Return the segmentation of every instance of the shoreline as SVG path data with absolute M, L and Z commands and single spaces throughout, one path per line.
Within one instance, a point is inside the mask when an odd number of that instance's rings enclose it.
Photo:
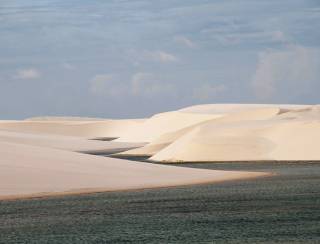
M 95 154 L 98 156 L 108 157 L 113 158 L 126 160 L 139 162 L 143 162 L 156 164 L 163 165 L 169 165 L 176 166 L 192 164 L 211 164 L 232 163 L 259 163 L 275 163 L 273 164 L 280 163 L 320 163 L 320 160 L 242 160 L 212 161 L 157 161 L 148 159 L 153 156 L 151 155 L 141 155 L 119 154 Z
M 102 193 L 123 192 L 128 192 L 148 190 L 157 189 L 171 188 L 192 186 L 203 185 L 216 184 L 228 182 L 232 182 L 246 180 L 253 180 L 263 178 L 272 177 L 277 175 L 276 173 L 268 172 L 258 172 L 238 171 L 243 173 L 245 172 L 250 173 L 250 175 L 242 176 L 231 176 L 234 178 L 228 179 L 207 180 L 205 181 L 196 183 L 192 183 L 194 182 L 171 185 L 172 184 L 160 186 L 141 187 L 124 189 L 113 189 L 115 190 L 104 188 L 78 189 L 61 192 L 48 192 L 28 194 L 16 195 L 0 196 L 0 203 L 2 202 L 9 201 L 30 200 L 61 197 L 68 196 L 78 196 L 85 195 Z

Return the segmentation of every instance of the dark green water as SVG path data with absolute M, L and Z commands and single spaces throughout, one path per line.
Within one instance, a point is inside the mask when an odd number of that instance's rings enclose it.
M 0 202 L 0 243 L 7 243 L 273 243 L 277 242 L 288 243 L 320 243 L 320 163 L 231 163 L 221 163 L 217 164 L 193 164 L 185 166 L 218 169 L 271 171 L 278 173 L 278 176 L 254 180 L 237 181 L 219 184 L 126 192 L 92 194 L 81 196 L 74 196 L 40 199 Z

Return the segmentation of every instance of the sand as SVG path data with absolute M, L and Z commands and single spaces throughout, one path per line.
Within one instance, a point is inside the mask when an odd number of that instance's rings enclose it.
M 245 111 L 249 109 L 273 108 L 288 109 L 288 110 L 295 109 L 300 109 L 305 108 L 310 106 L 306 105 L 302 105 L 282 104 L 200 104 L 202 105 L 197 105 L 188 107 L 178 110 L 178 111 L 186 113 L 208 114 L 218 114 L 223 115 L 235 113 Z
M 144 143 L 130 143 L 109 141 L 89 140 L 81 137 L 65 136 L 50 134 L 25 133 L 8 131 L 0 131 L 0 141 L 13 143 L 17 144 L 21 144 L 46 147 L 57 149 L 60 149 L 69 151 L 89 153 L 100 154 L 109 154 L 124 151 L 131 149 L 140 147 L 144 145 Z
M 118 153 L 119 156 L 147 156 L 152 161 L 167 163 L 174 162 L 206 162 L 229 161 L 304 161 L 309 160 L 316 161 L 320 160 L 320 151 L 318 145 L 320 145 L 320 106 L 314 105 L 279 105 L 239 104 L 211 104 L 190 107 L 177 111 L 185 116 L 197 114 L 212 115 L 217 116 L 185 127 L 182 122 L 180 127 L 175 130 L 163 133 L 154 138 L 145 146 Z M 179 117 L 175 122 L 179 125 Z
M 185 133 L 162 149 L 154 153 L 150 159 L 156 161 L 169 162 L 230 161 L 293 161 L 320 160 L 320 108 L 317 106 L 311 106 L 308 108 L 296 108 L 289 110 L 275 109 L 272 114 L 272 110 L 263 108 L 259 109 L 252 109 L 228 115 L 220 119 L 210 121 L 195 127 L 192 130 Z
M 0 199 L 6 199 L 81 193 L 109 191 L 139 189 L 206 183 L 255 177 L 268 175 L 264 173 L 221 171 L 194 169 L 159 165 L 103 157 L 90 155 L 45 147 L 33 146 L 0 141 Z
M 87 154 L 87 153 L 104 154 L 112 153 L 130 156 L 148 156 L 151 161 L 167 163 L 178 162 L 255 161 L 295 161 L 320 160 L 320 106 L 312 105 L 209 104 L 158 114 L 146 119 L 136 120 L 114 120 L 89 118 L 47 117 L 34 118 L 22 121 L 0 121 L 0 199 L 94 192 L 138 189 L 209 183 L 270 175 L 268 173 L 256 172 L 222 171 L 187 168 L 131 161 Z M 112 138 L 118 138 L 112 141 L 89 140 L 93 138 Z
M 104 137 L 119 137 L 127 134 L 131 131 L 136 130 L 144 120 L 107 120 L 99 121 L 95 120 L 91 121 L 85 120 L 77 120 L 66 118 L 65 119 L 41 120 L 8 121 L 4 120 L 0 121 L 0 130 L 31 133 L 42 134 L 50 134 L 70 136 L 79 137 L 89 138 Z
M 287 111 L 289 111 L 283 108 L 262 106 L 262 108 L 258 108 L 252 105 L 247 107 L 249 105 L 244 105 L 242 106 L 238 105 L 236 110 L 231 110 L 235 112 L 228 114 L 228 113 L 235 105 L 231 107 L 227 106 L 226 112 L 222 110 L 221 106 L 219 106 L 219 115 L 212 118 L 192 125 L 169 133 L 165 133 L 159 136 L 146 145 L 142 147 L 135 149 L 122 152 L 117 155 L 134 156 L 152 156 L 168 146 L 172 143 L 177 140 L 184 135 L 195 129 L 207 124 L 224 125 L 232 123 L 241 123 L 242 120 L 249 121 L 256 121 L 265 120 Z M 181 111 L 189 111 L 183 113 L 191 113 L 193 107 Z M 210 105 L 210 112 L 217 113 L 217 111 L 212 109 L 212 105 Z M 198 110 L 195 111 L 199 112 Z
M 217 118 L 221 116 L 220 114 L 204 114 L 186 113 L 177 111 L 168 112 L 157 114 L 146 120 L 142 123 L 135 129 L 134 129 L 117 139 L 117 141 L 130 142 L 150 142 L 153 140 L 166 133 L 174 132 L 175 131 L 187 127 L 206 121 Z

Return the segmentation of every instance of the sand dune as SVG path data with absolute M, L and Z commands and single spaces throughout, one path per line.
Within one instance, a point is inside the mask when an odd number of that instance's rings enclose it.
M 119 138 L 117 141 L 132 142 L 150 142 L 163 134 L 173 132 L 180 129 L 199 123 L 205 121 L 220 117 L 222 115 L 212 114 L 194 114 L 181 112 L 177 111 L 172 111 L 174 112 L 170 112 L 158 114 L 146 120 L 138 127 L 134 130 L 132 130 Z
M 272 108 L 287 109 L 291 110 L 294 109 L 300 109 L 308 107 L 308 105 L 299 105 L 277 104 L 201 104 L 203 105 L 198 105 L 192 106 L 178 110 L 178 111 L 188 113 L 210 114 L 228 114 L 240 112 L 250 109 Z
M 197 123 L 195 124 L 173 132 L 163 134 L 150 142 L 150 143 L 140 148 L 130 150 L 119 153 L 119 155 L 134 156 L 151 156 L 159 152 L 163 149 L 168 146 L 173 142 L 189 132 L 194 129 L 203 125 L 210 124 L 217 126 L 225 126 L 231 123 L 238 123 L 242 121 L 259 121 L 269 119 L 275 116 L 288 111 L 287 109 L 275 107 L 270 107 L 264 106 L 261 108 L 257 108 L 257 104 L 256 106 L 252 106 L 246 107 L 239 107 L 242 109 L 236 109 L 235 112 L 228 114 L 225 113 L 211 119 Z M 219 112 L 222 112 L 222 108 L 219 107 Z M 227 109 L 225 112 L 230 110 Z
M 320 160 L 320 151 L 318 147 L 320 140 L 320 110 L 318 106 L 310 106 L 309 108 L 286 110 L 280 110 L 274 114 L 269 110 L 267 115 L 265 108 L 240 112 L 235 115 L 226 116 L 220 119 L 210 121 L 195 127 L 167 146 L 153 155 L 150 160 L 166 162 L 203 161 L 239 161 L 280 160 L 287 161 Z M 247 114 L 255 115 L 259 115 L 254 119 Z
M 40 116 L 36 117 L 31 117 L 24 120 L 27 121 L 105 121 L 109 119 L 100 118 L 84 117 L 83 117 L 65 116 Z
M 50 121 L 52 120 L 26 121 L 6 121 L 2 120 L 4 121 L 0 121 L 0 130 L 13 131 L 20 132 L 33 133 L 52 134 L 70 136 L 90 138 L 101 137 L 119 137 L 126 134 L 140 126 L 143 120 L 106 120 L 102 121 L 62 120 L 58 120 Z
M 29 145 L 46 147 L 65 150 L 70 151 L 90 153 L 101 154 L 109 154 L 123 151 L 143 146 L 143 143 L 131 143 L 108 141 L 88 140 L 84 138 L 78 137 L 65 136 L 49 134 L 36 134 L 6 131 L 0 131 L 0 141 L 21 144 Z
M 191 107 L 176 111 L 158 114 L 148 119 L 140 120 L 111 120 L 71 118 L 35 118 L 25 121 L 0 121 L 0 198 L 7 198 L 88 192 L 136 189 L 204 183 L 247 178 L 269 175 L 265 173 L 204 170 L 137 162 L 91 155 L 82 153 L 115 153 L 119 151 L 121 155 L 140 156 L 149 156 L 151 160 L 159 162 L 250 161 L 280 160 L 289 161 L 320 160 L 320 106 L 302 105 L 234 105 L 211 104 Z M 118 137 L 113 141 L 88 140 L 88 138 Z
M 194 125 L 186 127 L 182 129 L 176 131 L 163 134 L 158 137 L 157 137 L 149 143 L 141 147 L 118 153 L 114 156 L 151 156 L 162 150 L 162 149 L 166 147 L 183 135 L 197 126 L 206 122 L 201 122 Z
M 312 105 L 236 105 L 232 104 L 228 105 L 214 104 L 195 106 L 180 110 L 186 116 L 189 114 L 213 114 L 218 116 L 180 129 L 159 135 L 146 145 L 142 147 L 122 152 L 117 155 L 122 156 L 149 156 L 152 161 L 164 162 L 235 161 L 289 161 L 320 160 L 320 151 L 317 146 L 320 142 L 320 106 Z
M 207 105 L 200 105 L 169 112 L 157 114 L 148 119 L 146 119 L 134 130 L 128 132 L 116 141 L 135 142 L 150 142 L 151 145 L 147 145 L 145 150 L 141 148 L 134 151 L 140 151 L 140 149 L 144 151 L 144 153 L 150 148 L 163 147 L 159 145 L 164 145 L 173 141 L 178 137 L 195 126 L 207 121 L 215 119 L 218 119 L 230 114 L 230 111 L 237 112 L 261 106 L 261 105 L 249 104 L 248 105 L 238 104 L 211 104 Z M 263 105 L 268 108 L 273 105 Z M 290 105 L 286 105 L 285 107 L 290 107 Z M 274 110 L 277 108 L 271 108 Z
M 65 194 L 122 190 L 137 189 L 183 185 L 222 181 L 254 177 L 266 175 L 265 173 L 219 171 L 195 169 L 159 165 L 108 158 L 43 147 L 4 142 L 0 142 L 0 199 L 36 196 L 43 196 L 59 194 Z

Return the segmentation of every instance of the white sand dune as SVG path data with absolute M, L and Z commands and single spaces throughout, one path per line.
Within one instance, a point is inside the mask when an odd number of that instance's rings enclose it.
M 190 131 L 194 128 L 202 124 L 207 123 L 207 121 L 205 121 L 184 128 L 179 130 L 163 134 L 158 137 L 145 145 L 144 146 L 133 149 L 115 154 L 115 156 L 151 156 L 155 154 L 171 144 L 173 142 L 182 136 L 186 133 Z
M 272 108 L 287 109 L 291 110 L 294 109 L 300 109 L 308 107 L 308 105 L 299 105 L 277 104 L 201 104 L 203 105 L 198 105 L 192 106 L 178 110 L 178 111 L 188 113 L 209 114 L 228 114 L 240 112 L 250 109 Z
M 52 121 L 48 120 L 30 121 L 8 121 L 2 120 L 0 123 L 0 130 L 12 131 L 29 133 L 33 133 L 52 134 L 70 136 L 90 138 L 101 137 L 119 137 L 137 129 L 144 120 L 106 120 L 102 121 L 62 120 L 56 120 Z
M 148 155 L 152 161 L 163 162 L 246 161 L 275 160 L 291 161 L 320 160 L 320 106 L 302 105 L 261 105 L 211 104 L 191 107 L 176 111 L 158 114 L 146 120 L 111 120 L 71 118 L 35 118 L 25 121 L 0 121 L 0 198 L 7 198 L 77 193 L 136 189 L 171 186 L 223 181 L 262 176 L 267 173 L 222 171 L 195 169 L 144 163 L 84 154 L 79 152 L 104 153 L 112 153 L 125 150 L 121 155 L 137 156 Z M 87 138 L 117 137 L 115 141 L 95 141 Z
M 46 147 L 65 150 L 70 151 L 92 153 L 99 154 L 109 154 L 123 151 L 143 146 L 143 143 L 131 143 L 108 141 L 88 140 L 84 138 L 78 137 L 65 136 L 50 134 L 36 134 L 6 131 L 0 131 L 0 141 L 21 144 L 29 145 Z
M 119 138 L 117 141 L 132 142 L 150 142 L 163 134 L 173 132 L 180 129 L 199 123 L 205 121 L 220 117 L 220 115 L 214 114 L 197 114 L 187 113 L 176 111 L 171 112 L 161 113 L 146 120 L 138 127 L 134 130 L 132 130 Z
M 105 121 L 109 119 L 99 118 L 84 117 L 64 116 L 40 116 L 36 117 L 31 117 L 24 120 L 27 121 Z
M 43 147 L 33 146 L 0 141 L 0 199 L 4 199 L 65 194 L 123 190 L 150 188 L 205 183 L 256 177 L 267 175 L 266 173 L 240 172 L 207 170 L 166 166 L 108 158 Z
M 295 107 L 290 110 L 279 109 L 279 111 L 267 108 L 255 109 L 247 110 L 226 116 L 217 120 L 213 120 L 195 127 L 153 155 L 150 160 L 165 162 L 211 161 L 258 161 L 262 160 L 287 161 L 320 160 L 320 152 L 319 148 L 320 140 L 320 108 L 317 106 L 311 106 L 308 108 L 299 108 Z
M 225 112 L 230 110 L 223 111 L 219 106 L 219 112 L 224 112 L 224 113 L 220 115 L 209 120 L 203 121 L 173 132 L 163 134 L 144 146 L 139 148 L 126 151 L 120 153 L 117 155 L 136 156 L 151 156 L 157 153 L 185 134 L 196 128 L 209 123 L 213 123 L 215 125 L 221 125 L 223 126 L 230 123 L 237 123 L 241 121 L 257 121 L 269 119 L 275 116 L 288 111 L 287 109 L 275 107 L 270 107 L 264 106 L 261 108 L 257 108 L 257 106 L 250 106 L 245 108 L 238 105 L 241 109 L 236 109 L 235 112 L 229 114 L 225 113 Z M 186 111 L 190 111 L 187 108 Z M 226 107 L 230 109 L 232 108 Z M 213 111 L 211 108 L 211 112 Z

